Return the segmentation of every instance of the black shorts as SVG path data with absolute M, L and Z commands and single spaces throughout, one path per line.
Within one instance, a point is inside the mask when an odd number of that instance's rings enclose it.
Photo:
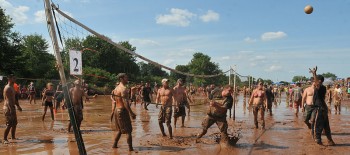
M 181 105 L 177 107 L 176 108 L 174 111 L 174 117 L 176 118 L 182 116 L 186 116 L 185 106 L 183 105 Z
M 53 107 L 53 104 L 51 100 L 51 102 L 47 101 L 45 101 L 45 106 Z
M 143 101 L 149 103 L 151 102 L 151 99 L 148 97 L 143 97 Z

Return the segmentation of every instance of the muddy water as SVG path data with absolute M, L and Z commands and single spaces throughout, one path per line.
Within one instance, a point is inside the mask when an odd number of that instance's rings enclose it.
M 236 106 L 236 121 L 228 117 L 229 129 L 229 133 L 240 133 L 242 136 L 235 147 L 227 147 L 219 145 L 215 142 L 214 135 L 220 131 L 215 124 L 209 129 L 207 134 L 202 138 L 200 143 L 195 143 L 195 135 L 201 131 L 201 121 L 205 115 L 206 105 L 201 105 L 193 106 L 190 118 L 186 116 L 185 125 L 187 127 L 173 129 L 175 138 L 171 140 L 161 137 L 157 118 L 159 110 L 155 108 L 155 105 L 149 105 L 149 111 L 143 110 L 140 105 L 132 106 L 132 108 L 138 116 L 132 123 L 133 127 L 133 142 L 135 151 L 131 154 L 199 154 L 203 155 L 208 154 L 348 154 L 350 150 L 350 131 L 348 130 L 350 126 L 350 115 L 349 102 L 343 102 L 342 112 L 339 116 L 334 114 L 334 108 L 332 114 L 330 114 L 330 122 L 333 136 L 336 146 L 320 146 L 313 142 L 307 128 L 303 123 L 301 113 L 298 118 L 293 115 L 293 111 L 286 103 L 283 96 L 280 103 L 276 103 L 273 107 L 273 116 L 265 115 L 266 121 L 266 130 L 260 130 L 254 129 L 252 112 L 244 101 L 241 95 Z M 18 112 L 18 119 L 17 136 L 20 140 L 10 140 L 11 144 L 7 145 L 0 144 L 0 154 L 79 154 L 73 133 L 67 133 L 66 129 L 69 119 L 66 109 L 65 111 L 59 110 L 55 115 L 55 121 L 51 121 L 49 110 L 44 122 L 41 121 L 42 109 L 41 104 L 29 105 L 28 101 L 23 100 L 19 102 L 23 108 L 23 112 Z M 97 99 L 85 104 L 84 115 L 84 119 L 81 129 L 86 149 L 88 154 L 128 154 L 126 136 L 122 135 L 118 149 L 112 149 L 113 140 L 115 136 L 115 129 L 114 124 L 110 122 L 111 105 L 108 97 L 99 96 Z M 0 121 L 0 132 L 2 136 L 5 127 L 3 114 L 1 114 Z M 327 144 L 326 136 L 322 136 L 325 145 Z M 196 100 L 196 104 L 202 103 L 202 100 Z

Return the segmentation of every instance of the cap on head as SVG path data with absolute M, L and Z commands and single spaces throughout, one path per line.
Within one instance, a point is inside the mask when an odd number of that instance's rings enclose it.
M 117 75 L 117 79 L 124 78 L 126 75 L 126 73 L 120 73 Z
M 81 85 L 80 82 L 80 80 L 75 80 L 74 83 L 76 85 Z
M 30 81 L 30 85 L 33 85 L 35 83 L 31 82 Z
M 162 81 L 162 83 L 169 82 L 169 80 L 165 78 L 163 79 L 162 79 L 161 83 Z
M 9 78 L 14 78 L 16 77 L 12 74 L 10 74 L 6 77 Z
M 177 81 L 177 83 L 181 83 L 179 82 L 183 83 L 183 81 L 180 77 Z

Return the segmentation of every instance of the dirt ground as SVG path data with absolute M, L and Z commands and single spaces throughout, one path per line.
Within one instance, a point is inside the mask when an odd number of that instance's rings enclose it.
M 229 133 L 241 134 L 241 138 L 234 147 L 228 147 L 215 143 L 215 136 L 219 131 L 215 124 L 209 129 L 207 134 L 202 138 L 200 143 L 195 143 L 195 135 L 201 131 L 201 123 L 206 111 L 207 105 L 198 105 L 192 107 L 191 116 L 186 117 L 184 128 L 177 127 L 173 129 L 174 139 L 170 140 L 161 136 L 157 118 L 159 110 L 155 108 L 155 105 L 150 105 L 148 111 L 143 110 L 140 105 L 135 106 L 131 105 L 138 117 L 132 122 L 133 128 L 133 143 L 135 152 L 129 153 L 126 141 L 126 135 L 122 135 L 118 149 L 112 149 L 115 132 L 114 123 L 110 123 L 111 103 L 109 97 L 99 96 L 97 99 L 85 104 L 84 115 L 84 120 L 81 128 L 86 150 L 88 154 L 157 154 L 161 155 L 170 154 L 199 154 L 203 155 L 220 154 L 291 154 L 295 155 L 300 154 L 349 154 L 350 148 L 350 130 L 350 118 L 349 101 L 343 101 L 341 114 L 335 115 L 333 106 L 332 109 L 332 114 L 329 115 L 332 134 L 336 146 L 327 146 L 327 139 L 322 135 L 324 146 L 317 145 L 312 139 L 306 126 L 302 120 L 303 118 L 300 112 L 299 117 L 295 117 L 291 108 L 287 105 L 283 95 L 280 103 L 276 103 L 273 107 L 273 116 L 266 115 L 266 130 L 254 129 L 253 120 L 253 114 L 241 96 L 236 106 L 236 120 L 234 121 L 228 117 L 229 129 Z M 8 145 L 0 144 L 0 154 L 49 154 L 78 154 L 78 149 L 73 134 L 66 131 L 69 118 L 67 111 L 59 110 L 55 116 L 56 121 L 51 121 L 49 110 L 43 123 L 41 120 L 43 109 L 39 103 L 30 106 L 27 100 L 21 100 L 20 103 L 24 112 L 17 112 L 18 116 L 17 137 L 20 140 L 10 140 L 11 144 Z M 0 117 L 0 133 L 3 134 L 5 127 L 4 117 Z M 196 104 L 200 104 L 204 100 L 196 100 Z

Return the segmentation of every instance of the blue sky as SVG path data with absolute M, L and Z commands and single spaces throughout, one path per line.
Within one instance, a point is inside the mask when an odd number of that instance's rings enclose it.
M 250 75 L 266 79 L 291 81 L 293 75 L 304 75 L 309 77 L 308 68 L 319 65 L 319 73 L 331 72 L 343 78 L 350 76 L 350 1 L 346 0 L 329 1 L 311 0 L 280 1 L 274 0 L 223 0 L 219 1 L 205 0 L 121 0 L 52 0 L 64 11 L 89 27 L 117 42 L 128 40 L 137 48 L 136 52 L 159 63 L 172 67 L 181 64 L 188 64 L 194 52 L 202 52 L 212 57 L 212 61 L 217 62 L 222 70 L 227 70 L 231 66 L 236 65 L 239 73 L 243 75 Z M 12 17 L 16 25 L 14 29 L 24 35 L 38 33 L 49 39 L 44 16 L 43 0 L 0 0 L 0 6 L 6 9 L 6 13 Z M 314 7 L 314 12 L 308 16 L 303 10 L 308 3 Z

